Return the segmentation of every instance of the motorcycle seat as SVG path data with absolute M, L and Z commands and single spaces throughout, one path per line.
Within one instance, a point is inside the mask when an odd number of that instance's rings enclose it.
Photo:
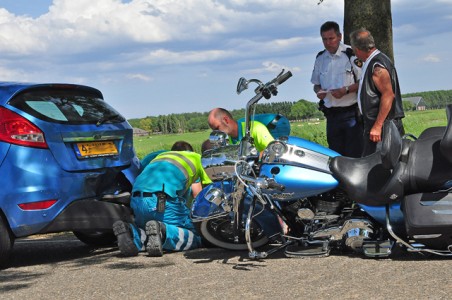
M 446 128 L 446 126 L 440 126 L 436 127 L 431 127 L 426 129 L 419 135 L 418 139 L 424 139 L 433 136 L 438 136 L 442 137 L 444 135 Z
M 354 201 L 358 203 L 373 206 L 377 206 L 396 201 L 404 195 L 404 189 L 403 182 L 399 179 L 405 171 L 405 163 L 398 164 L 398 167 L 394 171 L 383 166 L 381 153 L 378 151 L 370 155 L 362 158 L 351 158 L 342 156 L 338 156 L 331 159 L 330 164 L 330 169 L 335 177 L 339 182 L 340 187 L 347 191 L 348 196 Z
M 383 139 L 381 143 L 381 147 L 380 151 L 382 163 L 382 166 L 387 169 L 394 169 L 398 163 L 400 159 L 402 152 L 402 139 L 398 130 L 395 124 L 391 120 L 387 120 L 384 124 L 382 131 L 382 135 Z
M 368 205 L 381 205 L 390 203 L 410 194 L 432 192 L 447 189 L 452 179 L 452 105 L 447 105 L 448 127 L 435 127 L 425 130 L 416 141 L 402 140 L 393 122 L 386 122 L 383 131 L 383 139 L 380 150 L 366 157 L 360 158 L 351 158 L 340 156 L 331 159 L 329 166 L 334 177 L 338 180 L 341 187 L 346 190 L 350 198 L 358 203 Z
M 452 104 L 448 104 L 446 108 L 448 123 L 445 131 L 440 144 L 440 149 L 442 153 L 447 160 L 452 163 Z
M 404 195 L 404 190 L 403 181 L 400 179 L 405 172 L 406 163 L 400 161 L 402 153 L 407 152 L 407 144 L 403 142 L 396 125 L 389 120 L 384 123 L 382 135 L 383 139 L 380 149 L 374 153 L 366 157 L 353 159 L 341 156 L 331 159 L 330 164 L 330 169 L 343 188 L 347 191 L 350 198 L 356 202 L 368 205 L 381 205 L 395 201 Z
M 443 188 L 444 184 L 451 180 L 452 180 L 452 163 L 448 157 L 443 154 L 443 148 L 441 147 L 442 139 L 440 136 L 432 136 L 427 138 L 419 139 L 413 142 L 410 150 L 407 165 L 407 172 L 405 181 L 407 184 L 405 191 L 409 193 L 432 192 Z

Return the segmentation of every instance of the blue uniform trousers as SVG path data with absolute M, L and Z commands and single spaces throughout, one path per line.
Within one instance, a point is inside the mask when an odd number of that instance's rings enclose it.
M 156 220 L 165 224 L 166 228 L 166 238 L 163 244 L 163 249 L 171 251 L 179 251 L 199 248 L 201 245 L 201 238 L 197 233 L 195 228 L 190 218 L 190 212 L 185 203 L 185 199 L 181 197 L 177 198 L 168 198 L 166 202 L 166 207 L 164 212 L 157 212 L 157 195 L 149 197 L 132 197 L 130 205 L 134 212 L 136 225 L 132 224 L 135 244 L 139 250 L 143 250 L 143 244 L 145 240 L 144 229 L 147 222 L 151 220 Z
M 361 157 L 363 142 L 363 128 L 361 123 L 357 121 L 356 114 L 354 108 L 349 110 L 336 112 L 327 114 L 327 137 L 328 147 L 342 155 L 350 157 Z

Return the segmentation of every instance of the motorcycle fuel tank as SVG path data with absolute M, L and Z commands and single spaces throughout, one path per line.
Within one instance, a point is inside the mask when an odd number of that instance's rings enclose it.
M 328 165 L 330 157 L 338 156 L 339 154 L 327 148 L 300 138 L 290 137 L 285 140 L 276 140 L 269 144 L 262 157 L 262 164 L 260 170 L 260 176 L 265 176 L 270 178 L 274 178 L 277 183 L 284 185 L 284 191 L 270 191 L 272 198 L 279 201 L 290 201 L 319 194 L 333 189 L 338 186 L 338 181 L 332 176 Z

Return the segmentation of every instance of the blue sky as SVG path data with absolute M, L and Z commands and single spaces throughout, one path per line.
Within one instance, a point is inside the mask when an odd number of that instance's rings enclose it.
M 252 94 L 252 89 L 237 96 L 235 89 L 239 78 L 270 80 L 283 68 L 291 70 L 294 76 L 281 86 L 278 95 L 272 101 L 316 100 L 310 81 L 315 55 L 323 48 L 319 34 L 319 27 L 324 21 L 335 20 L 343 27 L 343 0 L 326 0 L 319 6 L 317 0 L 79 0 L 0 0 L 0 81 L 12 81 L 80 83 L 98 88 L 103 92 L 105 99 L 128 118 L 138 118 L 172 113 L 205 112 L 218 106 L 230 109 L 243 108 Z M 452 89 L 452 57 L 449 49 L 452 39 L 452 0 L 392 0 L 394 52 L 402 93 L 447 89 Z

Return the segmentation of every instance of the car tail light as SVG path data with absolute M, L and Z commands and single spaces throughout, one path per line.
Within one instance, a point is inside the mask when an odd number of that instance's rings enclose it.
M 25 146 L 43 148 L 49 148 L 45 140 L 44 134 L 39 128 L 23 117 L 3 107 L 0 107 L 0 141 L 8 142 L 8 143 Z
M 48 200 L 35 202 L 25 203 L 18 204 L 19 207 L 23 210 L 42 210 L 47 209 L 54 205 L 57 201 L 58 200 L 53 199 L 52 200 Z

